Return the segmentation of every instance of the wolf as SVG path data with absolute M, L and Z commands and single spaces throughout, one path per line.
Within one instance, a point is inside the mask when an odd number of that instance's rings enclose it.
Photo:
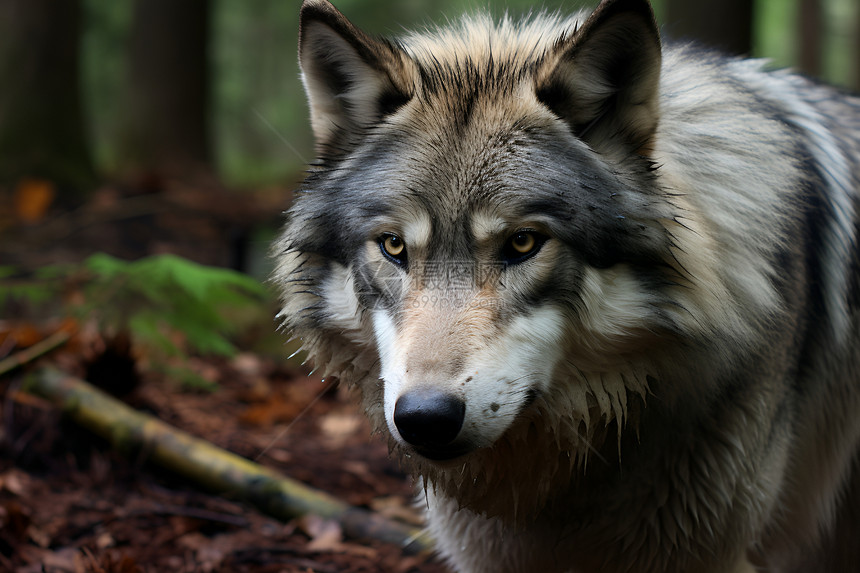
M 416 479 L 430 532 L 443 559 L 461 573 L 539 572 L 686 573 L 857 571 L 860 566 L 860 352 L 858 215 L 860 207 L 860 100 L 761 61 L 731 58 L 693 46 L 662 41 L 647 0 L 603 0 L 591 14 L 536 13 L 519 20 L 477 14 L 395 39 L 374 38 L 356 27 L 326 0 L 305 0 L 301 8 L 299 57 L 318 154 L 294 200 L 273 250 L 283 304 L 279 316 L 320 370 L 357 388 L 368 417 Z

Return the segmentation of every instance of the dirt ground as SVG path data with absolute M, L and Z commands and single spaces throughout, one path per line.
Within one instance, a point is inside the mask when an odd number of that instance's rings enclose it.
M 88 381 L 129 404 L 183 430 L 352 504 L 419 525 L 421 511 L 413 504 L 413 484 L 388 455 L 387 446 L 372 431 L 346 390 L 330 386 L 285 361 L 284 336 L 275 336 L 274 309 L 261 308 L 261 325 L 245 334 L 245 352 L 232 359 L 191 358 L 187 366 L 214 391 L 190 390 L 125 349 L 112 347 L 103 334 L 78 323 L 71 341 L 34 363 L 4 374 L 0 368 L 0 573 L 207 573 L 211 572 L 308 573 L 443 573 L 446 569 L 427 555 L 408 555 L 398 546 L 346 538 L 338 524 L 309 515 L 285 524 L 241 502 L 201 488 L 140 456 L 128 458 L 112 450 L 107 442 L 65 420 L 53 405 L 19 390 L 25 375 L 45 362 Z M 26 275 L 47 264 L 81 261 L 96 251 L 129 260 L 158 253 L 176 253 L 203 264 L 225 266 L 264 276 L 260 268 L 271 238 L 255 229 L 277 227 L 288 190 L 275 188 L 259 193 L 237 193 L 164 181 L 154 188 L 106 186 L 96 191 L 88 203 L 68 212 L 38 200 L 34 216 L 28 187 L 0 191 L 0 265 L 17 265 Z M 7 313 L 0 307 L 0 362 L 51 335 L 57 327 L 41 321 L 57 316 L 58 301 L 47 301 L 32 312 Z M 75 297 L 75 285 L 67 285 L 64 298 Z
M 239 502 L 197 489 L 195 485 L 141 459 L 128 459 L 112 451 L 104 441 L 62 419 L 55 407 L 18 390 L 24 373 L 0 377 L 2 424 L 0 464 L 0 571 L 23 573 L 253 572 L 443 573 L 446 569 L 426 555 L 408 556 L 397 546 L 345 539 L 339 525 L 310 515 L 285 524 Z M 193 434 L 354 504 L 416 524 L 421 515 L 412 502 L 412 484 L 390 458 L 383 440 L 371 437 L 368 424 L 344 389 L 330 389 L 320 379 L 249 353 L 231 360 L 195 361 L 194 368 L 218 387 L 214 392 L 183 392 L 163 376 L 146 375 L 121 397 L 125 402 Z M 72 351 L 59 350 L 45 359 L 73 372 L 82 368 Z

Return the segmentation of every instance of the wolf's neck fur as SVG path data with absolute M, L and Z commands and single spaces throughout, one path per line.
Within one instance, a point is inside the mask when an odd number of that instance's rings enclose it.
M 563 375 L 567 382 L 553 385 L 548 395 L 539 398 L 493 446 L 473 451 L 465 461 L 457 460 L 447 465 L 435 463 L 404 454 L 394 439 L 389 437 L 389 446 L 399 457 L 405 467 L 435 494 L 455 500 L 459 506 L 489 517 L 498 517 L 510 523 L 529 523 L 555 505 L 562 511 L 576 502 L 575 483 L 591 472 L 616 468 L 622 456 L 621 443 L 622 432 L 637 433 L 638 423 L 648 391 L 644 375 L 631 371 L 616 374 L 586 373 L 569 368 Z M 359 384 L 367 412 L 377 432 L 390 436 L 373 391 L 365 381 Z M 543 477 L 539 487 L 534 487 L 534 468 L 539 468 Z M 570 401 L 570 408 L 558 409 L 559 400 Z M 559 391 L 564 386 L 579 388 L 579 392 Z M 641 380 L 641 383 L 624 385 L 626 381 Z M 560 411 L 567 412 L 563 417 L 558 416 Z

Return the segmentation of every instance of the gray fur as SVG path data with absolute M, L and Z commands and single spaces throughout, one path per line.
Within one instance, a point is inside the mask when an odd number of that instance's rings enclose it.
M 857 240 L 860 179 L 860 101 L 786 71 L 768 71 L 765 62 L 733 59 L 687 46 L 662 45 L 646 0 L 604 0 L 592 16 L 537 15 L 520 23 L 477 15 L 446 27 L 390 41 L 373 39 L 356 29 L 325 0 L 304 1 L 300 53 L 320 157 L 299 191 L 275 251 L 284 327 L 300 338 L 317 367 L 358 387 L 365 410 L 427 490 L 428 526 L 443 557 L 460 573 L 545 571 L 690 573 L 844 571 L 860 562 L 860 552 L 848 533 L 860 526 L 858 460 L 860 437 L 860 270 Z M 392 419 L 396 399 L 416 389 L 441 391 L 466 404 L 462 430 L 443 450 L 427 452 L 403 439 Z M 523 261 L 509 257 L 509 240 L 524 230 L 542 241 Z M 386 256 L 381 240 L 390 233 L 404 240 L 408 258 Z

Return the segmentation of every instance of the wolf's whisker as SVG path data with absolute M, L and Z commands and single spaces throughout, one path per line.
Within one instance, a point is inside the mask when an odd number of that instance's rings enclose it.
M 324 386 L 324 388 L 293 418 L 252 460 L 257 461 L 269 451 L 274 445 L 284 437 L 293 426 L 297 422 L 332 388 L 337 384 L 337 380 L 333 379 Z

